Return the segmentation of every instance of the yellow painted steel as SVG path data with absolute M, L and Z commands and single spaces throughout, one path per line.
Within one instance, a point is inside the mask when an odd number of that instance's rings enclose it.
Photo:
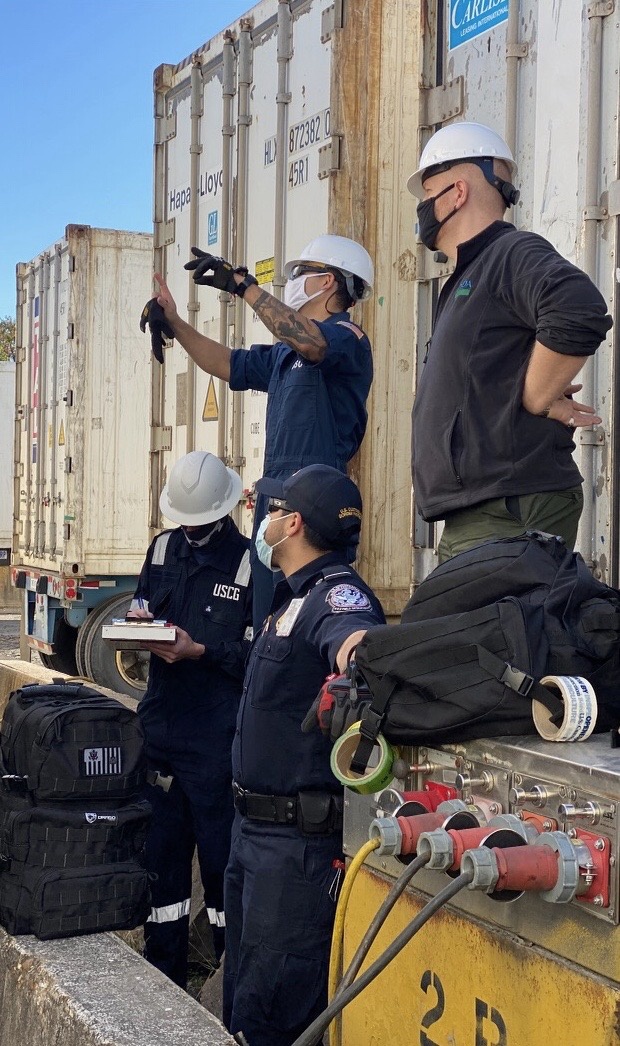
M 446 909 L 437 913 L 382 974 L 343 1011 L 342 1046 L 551 1046 L 617 1046 L 620 1042 L 620 983 L 594 974 L 499 929 Z M 391 885 L 369 869 L 362 868 L 355 882 L 348 906 L 345 927 L 345 965 L 349 963 L 362 936 Z M 425 900 L 419 895 L 407 893 L 396 905 L 369 954 L 365 969 L 420 910 Z

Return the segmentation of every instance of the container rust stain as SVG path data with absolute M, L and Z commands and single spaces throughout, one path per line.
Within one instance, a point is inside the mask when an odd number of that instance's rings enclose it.
M 419 1041 L 444 1046 L 470 1046 L 487 1042 L 499 1046 L 546 1046 L 553 1041 L 591 1046 L 609 1046 L 618 1041 L 618 1017 L 620 1010 L 620 984 L 592 974 L 506 932 L 445 909 L 435 914 L 383 973 L 343 1012 L 343 1046 L 356 1046 L 369 1042 L 389 1042 L 391 1046 L 408 1046 Z M 385 897 L 389 885 L 372 872 L 361 870 L 351 895 L 345 929 L 345 964 L 349 963 L 370 919 Z M 428 898 L 408 893 L 395 906 L 370 953 L 368 962 L 372 962 L 408 924 Z

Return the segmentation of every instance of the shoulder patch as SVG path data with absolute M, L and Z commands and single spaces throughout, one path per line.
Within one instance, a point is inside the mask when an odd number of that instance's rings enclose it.
M 368 596 L 360 589 L 356 586 L 351 584 L 340 584 L 331 589 L 327 594 L 326 601 L 334 612 L 360 611 L 370 609 L 371 605 Z
M 353 323 L 349 321 L 339 320 L 341 321 L 337 321 L 337 325 L 343 326 L 351 330 L 356 336 L 360 340 L 365 336 L 363 330 Z

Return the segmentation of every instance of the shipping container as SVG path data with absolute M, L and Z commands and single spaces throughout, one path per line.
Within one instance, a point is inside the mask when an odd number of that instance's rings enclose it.
M 333 47 L 341 6 L 326 0 L 262 0 L 249 13 L 176 66 L 164 65 L 155 70 L 155 267 L 166 277 L 182 316 L 200 332 L 232 347 L 247 347 L 256 342 L 272 343 L 273 338 L 246 304 L 195 284 L 183 267 L 194 245 L 248 266 L 265 288 L 280 297 L 284 282 L 282 268 L 313 237 L 329 230 L 363 240 L 364 210 L 332 229 L 329 216 L 332 171 L 338 169 L 341 139 L 333 119 Z M 165 366 L 154 375 L 152 445 L 153 486 L 151 528 L 159 527 L 158 493 L 173 461 L 193 448 L 211 450 L 239 471 L 248 492 L 263 471 L 266 393 L 230 393 L 227 384 L 207 376 L 176 343 L 165 355 Z M 247 533 L 252 527 L 250 500 L 239 509 L 237 521 Z M 406 552 L 403 591 L 408 587 L 410 555 Z M 364 310 L 357 308 L 354 318 L 364 323 Z M 407 545 L 409 525 L 403 520 Z M 407 493 L 406 520 L 410 515 Z
M 30 262 L 17 265 L 17 319 L 13 561 L 12 580 L 24 593 L 24 632 L 29 647 L 38 650 L 49 667 L 83 674 L 113 688 L 134 691 L 144 684 L 144 667 L 123 662 L 99 637 L 104 617 L 124 612 L 148 545 L 148 479 L 151 370 L 150 341 L 139 331 L 139 313 L 152 288 L 152 236 L 146 234 L 68 225 L 64 237 Z
M 0 363 L 0 446 L 1 450 L 0 467 L 0 565 L 5 566 L 9 564 L 12 541 L 13 515 L 12 511 L 13 457 L 12 453 L 15 388 L 15 361 L 3 359 Z

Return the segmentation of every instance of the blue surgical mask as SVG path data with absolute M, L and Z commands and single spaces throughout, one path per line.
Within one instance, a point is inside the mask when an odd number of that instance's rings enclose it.
M 278 568 L 272 565 L 272 557 L 273 549 L 287 539 L 288 535 L 281 539 L 272 546 L 267 543 L 264 536 L 267 528 L 272 519 L 269 513 L 261 522 L 255 537 L 255 546 L 259 560 L 266 568 L 275 572 Z M 284 519 L 293 514 L 288 512 L 287 516 L 277 517 L 280 519 Z

